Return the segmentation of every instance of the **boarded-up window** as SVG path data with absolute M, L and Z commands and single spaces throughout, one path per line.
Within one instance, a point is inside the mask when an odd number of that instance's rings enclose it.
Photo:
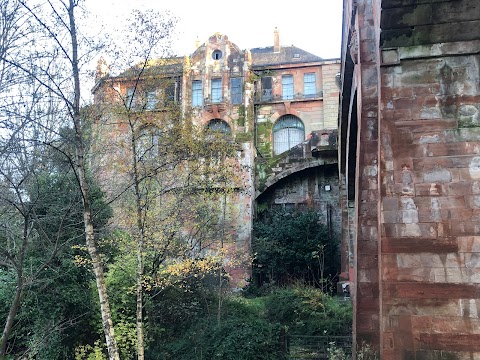
M 272 78 L 270 77 L 262 77 L 261 80 L 262 93 L 261 100 L 263 101 L 267 101 L 272 100 Z

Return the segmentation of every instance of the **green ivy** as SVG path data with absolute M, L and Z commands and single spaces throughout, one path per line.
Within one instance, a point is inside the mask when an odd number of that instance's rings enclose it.
M 239 119 L 238 117 L 237 124 L 240 126 L 244 126 L 245 124 L 245 120 L 246 112 L 245 107 L 244 105 L 240 105 L 238 111 Z

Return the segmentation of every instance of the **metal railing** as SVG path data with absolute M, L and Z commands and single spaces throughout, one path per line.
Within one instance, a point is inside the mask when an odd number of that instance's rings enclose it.
M 306 100 L 323 98 L 323 91 L 320 91 L 314 94 L 297 93 L 293 95 L 293 98 L 283 99 L 282 95 L 278 94 L 274 95 L 271 89 L 264 89 L 259 93 L 255 94 L 255 103 L 269 102 L 273 102 L 286 100 L 291 101 Z
M 286 342 L 285 347 L 288 355 L 288 359 L 328 359 L 329 352 L 329 348 L 335 347 L 335 348 L 343 350 L 345 354 L 350 354 L 352 350 L 352 336 L 319 336 L 293 335 L 287 334 L 284 338 Z
M 208 97 L 206 98 L 205 98 L 203 103 L 204 105 L 205 106 L 210 105 L 225 104 L 227 102 L 227 98 L 225 97 L 223 97 L 214 101 L 210 98 Z

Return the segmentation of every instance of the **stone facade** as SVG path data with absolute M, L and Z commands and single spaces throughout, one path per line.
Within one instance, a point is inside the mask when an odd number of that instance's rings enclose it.
M 342 198 L 344 259 L 343 264 L 345 273 L 349 273 L 354 304 L 354 337 L 358 345 L 364 340 L 375 346 L 383 359 L 480 359 L 480 299 L 479 264 L 480 224 L 479 188 L 480 140 L 480 3 L 475 0 L 406 1 L 390 0 L 344 0 L 342 58 L 340 120 L 340 175 Z
M 323 59 L 293 46 L 282 47 L 279 42 L 279 32 L 275 29 L 273 46 L 243 50 L 239 49 L 226 35 L 216 33 L 202 44 L 197 44 L 197 49 L 189 56 L 161 61 L 154 65 L 159 78 L 170 79 L 172 99 L 178 102 L 183 114 L 198 125 L 208 127 L 213 124 L 227 132 L 238 145 L 238 178 L 242 180 L 237 192 L 230 195 L 228 202 L 235 210 L 230 222 L 236 250 L 249 253 L 252 233 L 252 222 L 255 216 L 255 207 L 260 195 L 264 193 L 263 201 L 270 206 L 292 204 L 297 208 L 312 207 L 317 209 L 322 219 L 338 222 L 338 174 L 333 170 L 337 163 L 337 125 L 339 89 L 337 83 L 337 75 L 340 70 L 340 59 Z M 102 70 L 107 66 L 101 62 L 94 92 L 96 102 L 101 103 L 113 88 L 125 99 L 131 85 L 128 71 L 119 76 L 111 77 Z M 248 277 L 248 269 L 237 268 L 230 271 L 239 285 Z M 161 108 L 155 107 L 146 113 L 155 121 L 155 116 L 163 116 Z M 108 137 L 115 142 L 121 140 L 122 128 L 116 128 L 112 133 L 121 137 Z M 297 173 L 309 169 L 308 179 L 303 179 Z M 157 97 L 168 92 L 156 91 Z M 286 170 L 280 176 L 278 169 Z M 324 190 L 327 183 L 330 190 Z

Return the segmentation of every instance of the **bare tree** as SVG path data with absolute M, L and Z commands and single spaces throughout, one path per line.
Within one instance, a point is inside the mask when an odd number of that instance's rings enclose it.
M 12 1 L 13 6 L 5 8 L 15 11 L 20 8 L 30 22 L 18 23 L 22 43 L 31 42 L 29 47 L 17 47 L 18 51 L 0 52 L 0 60 L 7 76 L 23 76 L 36 86 L 43 89 L 56 103 L 58 108 L 53 123 L 45 123 L 42 117 L 32 118 L 38 127 L 57 136 L 58 141 L 50 141 L 47 145 L 61 152 L 67 159 L 75 174 L 82 200 L 85 240 L 92 263 L 100 302 L 103 329 L 110 359 L 120 359 L 114 335 L 114 330 L 104 277 L 104 271 L 95 240 L 90 190 L 87 178 L 87 137 L 90 119 L 81 110 L 81 66 L 87 63 L 92 50 L 91 41 L 82 37 L 78 31 L 77 16 L 80 0 L 48 0 L 42 4 L 24 0 Z M 69 125 L 73 130 L 73 136 L 62 137 L 58 129 Z M 85 49 L 80 45 L 86 45 Z
M 72 210 L 79 204 L 68 202 L 56 205 L 59 207 L 55 213 L 44 213 L 42 209 L 45 198 L 53 194 L 45 194 L 47 190 L 39 179 L 39 174 L 54 171 L 46 144 L 52 140 L 49 132 L 42 131 L 32 119 L 41 117 L 47 113 L 53 117 L 53 106 L 48 100 L 48 94 L 43 93 L 41 88 L 32 83 L 15 86 L 14 96 L 1 96 L 0 117 L 5 128 L 3 130 L 3 137 L 0 141 L 0 225 L 2 232 L 0 239 L 0 270 L 14 273 L 16 286 L 15 291 L 4 326 L 0 342 L 0 359 L 5 356 L 10 333 L 26 290 L 32 286 L 47 266 L 56 258 L 58 253 L 74 239 L 63 236 L 72 226 Z
M 151 186 L 152 180 L 161 168 L 165 168 L 173 164 L 167 164 L 171 159 L 164 158 L 163 162 L 155 164 L 151 161 L 157 158 L 155 152 L 158 148 L 159 131 L 166 130 L 166 125 L 162 130 L 157 126 L 148 126 L 148 122 L 145 118 L 145 112 L 151 110 L 156 106 L 157 98 L 156 90 L 164 88 L 169 79 L 153 76 L 159 74 L 152 74 L 152 60 L 154 56 L 167 57 L 170 47 L 171 34 L 176 20 L 167 13 L 163 14 L 152 11 L 134 11 L 127 28 L 124 32 L 125 38 L 120 43 L 125 44 L 129 48 L 115 56 L 116 63 L 110 65 L 110 69 L 114 67 L 128 69 L 126 77 L 129 88 L 128 95 L 117 87 L 113 81 L 106 81 L 105 85 L 101 92 L 103 98 L 108 97 L 109 101 L 103 102 L 102 110 L 109 114 L 104 118 L 109 119 L 113 115 L 114 119 L 113 124 L 104 123 L 96 125 L 103 128 L 100 137 L 112 138 L 111 126 L 118 127 L 118 123 L 126 124 L 126 132 L 121 134 L 127 145 L 125 150 L 129 155 L 126 159 L 122 159 L 127 177 L 126 181 L 122 184 L 120 192 L 129 194 L 132 189 L 133 195 L 135 224 L 133 234 L 136 241 L 136 257 L 137 261 L 136 282 L 136 309 L 137 359 L 144 360 L 144 323 L 143 319 L 144 303 L 143 295 L 144 273 L 144 248 L 148 237 L 147 230 L 147 212 L 151 204 Z M 175 129 L 171 128 L 162 134 L 163 139 L 171 139 Z M 104 145 L 106 139 L 99 139 L 98 142 Z M 97 159 L 103 155 L 97 153 Z
M 95 163 L 107 164 L 98 171 L 99 177 L 107 180 L 106 186 L 112 185 L 111 179 L 115 179 L 114 189 L 108 191 L 113 198 L 123 194 L 121 212 L 128 215 L 123 219 L 116 217 L 116 222 L 131 230 L 136 246 L 136 300 L 137 359 L 144 359 L 144 348 L 145 268 L 146 261 L 151 261 L 149 277 L 154 275 L 168 257 L 177 259 L 202 256 L 202 250 L 210 246 L 217 239 L 225 236 L 225 205 L 220 215 L 218 211 L 219 197 L 224 203 L 225 183 L 230 187 L 234 172 L 228 164 L 219 160 L 235 153 L 235 144 L 223 134 L 207 133 L 203 127 L 194 126 L 186 114 L 181 113 L 179 98 L 183 59 L 169 56 L 168 42 L 175 20 L 166 15 L 149 12 L 135 12 L 128 34 L 134 34 L 122 42 L 132 48 L 123 52 L 128 58 L 120 64 L 112 64 L 122 72 L 115 76 L 103 72 L 98 78 L 95 95 L 102 115 L 96 126 L 96 138 L 100 148 L 108 150 L 103 153 L 95 152 L 97 158 Z M 204 210 L 201 217 L 194 214 L 201 206 Z M 106 69 L 105 64 L 100 64 L 99 70 Z M 215 270 L 222 267 L 216 264 Z M 210 200 L 212 206 L 206 206 Z
M 77 239 L 68 235 L 72 234 L 72 228 L 78 228 L 77 219 L 74 215 L 79 205 L 75 198 L 63 198 L 64 202 L 57 202 L 55 211 L 44 211 L 47 197 L 59 195 L 50 191 L 43 181 L 48 171 L 56 171 L 49 167 L 48 161 L 43 161 L 45 148 L 29 139 L 20 139 L 17 133 L 8 146 L 3 146 L 0 169 L 0 225 L 2 232 L 0 239 L 0 269 L 15 274 L 15 291 L 4 326 L 0 344 L 0 358 L 6 354 L 7 344 L 16 315 L 20 309 L 25 292 L 37 286 L 46 268 L 51 266 L 54 261 L 66 247 L 72 244 Z M 69 173 L 58 176 L 68 177 Z

